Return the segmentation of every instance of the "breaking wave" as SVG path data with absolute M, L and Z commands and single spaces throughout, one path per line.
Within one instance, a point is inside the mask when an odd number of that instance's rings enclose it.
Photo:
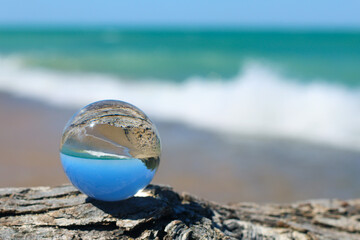
M 119 99 L 133 104 L 144 110 L 152 118 L 167 121 L 181 122 L 189 125 L 223 134 L 247 134 L 259 136 L 291 138 L 360 150 L 360 89 L 350 89 L 314 81 L 308 84 L 302 84 L 294 79 L 288 79 L 270 68 L 255 62 L 247 64 L 239 74 L 231 79 L 222 80 L 191 77 L 182 83 L 159 81 L 152 79 L 145 79 L 137 81 L 99 74 L 75 73 L 58 72 L 53 70 L 25 67 L 19 57 L 1 57 L 0 62 L 0 91 L 11 93 L 16 96 L 40 100 L 46 103 L 63 107 L 77 109 L 94 101 L 106 99 Z

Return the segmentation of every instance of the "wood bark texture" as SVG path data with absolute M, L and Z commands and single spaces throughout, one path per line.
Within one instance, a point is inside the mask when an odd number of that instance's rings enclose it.
M 57 187 L 7 188 L 0 189 L 0 239 L 127 239 L 131 238 L 136 239 L 305 239 L 360 239 L 360 199 L 344 201 L 338 200 L 321 200 L 301 202 L 290 204 L 268 204 L 262 205 L 251 203 L 242 203 L 223 205 L 201 199 L 186 193 L 178 194 L 169 187 L 165 186 L 150 185 L 137 196 L 120 202 L 102 202 L 89 198 L 71 186 L 66 185 Z

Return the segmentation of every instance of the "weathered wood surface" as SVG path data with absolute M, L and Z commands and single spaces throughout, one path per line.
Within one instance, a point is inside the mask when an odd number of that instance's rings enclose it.
M 204 200 L 185 193 L 181 194 L 176 193 L 170 187 L 150 185 L 143 192 L 141 196 L 119 202 L 111 203 L 102 202 L 91 199 L 80 193 L 73 186 L 21 188 L 8 188 L 0 189 L 0 239 L 126 239 L 130 238 L 141 239 L 266 239 L 360 239 L 360 199 L 347 201 L 333 200 L 323 200 L 303 202 L 286 205 L 241 203 L 230 205 L 222 205 Z

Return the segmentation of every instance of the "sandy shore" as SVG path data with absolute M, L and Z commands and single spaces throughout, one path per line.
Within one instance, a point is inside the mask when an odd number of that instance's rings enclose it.
M 235 142 L 207 132 L 197 130 L 180 124 L 157 122 L 163 145 L 163 152 L 160 167 L 153 182 L 171 185 L 178 191 L 187 191 L 220 202 L 252 201 L 261 202 L 283 202 L 315 198 L 352 198 L 360 196 L 360 152 L 330 148 L 329 147 L 282 140 L 259 139 L 248 137 L 239 137 Z M 1 163 L 0 174 L 0 187 L 16 186 L 57 185 L 68 182 L 60 163 L 58 151 L 61 134 L 65 124 L 75 111 L 61 109 L 25 99 L 19 99 L 3 93 L 0 96 L 0 122 L 1 128 L 0 139 Z

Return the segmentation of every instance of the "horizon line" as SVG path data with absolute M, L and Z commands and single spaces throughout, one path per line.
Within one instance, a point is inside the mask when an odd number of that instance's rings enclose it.
M 333 31 L 338 32 L 356 32 L 360 31 L 360 26 L 354 26 L 334 25 L 330 26 L 326 25 L 284 25 L 277 24 L 272 25 L 260 24 L 127 24 L 105 23 L 8 23 L 0 22 L 0 30 L 9 29 L 17 29 L 32 30 L 39 29 L 43 30 L 60 29 L 79 29 L 100 30 L 106 29 L 121 30 L 165 30 L 169 31 L 173 30 L 178 31 L 184 30 L 195 31 L 200 31 L 204 30 L 213 31 L 289 31 L 296 32 L 311 31 L 309 32 L 318 31 L 322 31 L 329 32 Z

